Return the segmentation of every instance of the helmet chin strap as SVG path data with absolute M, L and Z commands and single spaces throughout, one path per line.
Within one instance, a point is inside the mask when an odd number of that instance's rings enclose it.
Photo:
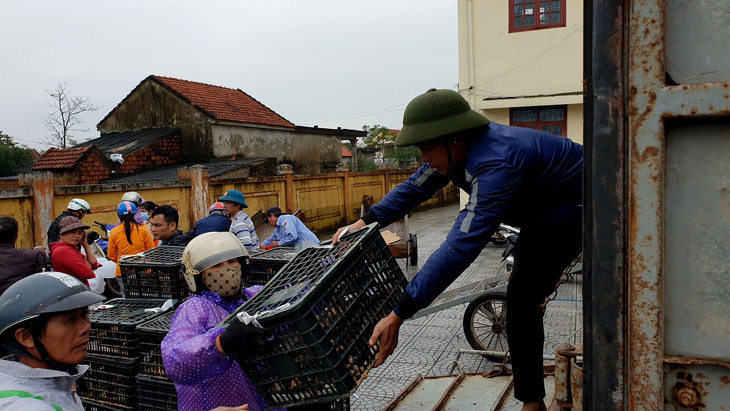
M 448 176 L 452 176 L 455 170 L 454 169 L 454 165 L 453 163 L 452 156 L 448 141 L 444 141 L 444 144 L 447 156 L 448 162 L 448 170 L 446 175 Z
M 51 359 L 45 347 L 38 336 L 32 335 L 36 350 L 37 350 L 41 357 L 40 359 L 35 358 L 51 366 L 53 369 L 66 372 L 72 375 L 77 372 L 76 364 L 70 364 L 64 363 Z M 26 351 L 29 356 L 30 353 Z

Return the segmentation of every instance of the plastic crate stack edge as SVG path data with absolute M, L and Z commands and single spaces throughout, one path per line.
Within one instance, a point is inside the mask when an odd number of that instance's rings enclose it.
M 239 363 L 271 408 L 276 408 L 310 403 L 335 401 L 354 392 L 374 363 L 378 348 L 369 347 L 368 340 L 376 323 L 390 312 L 405 289 L 406 279 L 381 236 L 375 223 L 363 229 L 348 235 L 332 248 L 306 248 L 283 267 L 275 277 L 255 296 L 239 309 L 250 314 L 263 313 L 257 320 L 277 336 L 277 343 L 272 353 L 258 357 L 238 358 Z M 234 314 L 224 322 L 232 321 Z
M 119 265 L 126 294 L 128 298 L 172 298 L 181 300 L 188 296 L 189 292 L 181 269 L 181 264 L 184 247 L 163 245 L 146 251 L 139 255 L 131 256 L 119 261 Z
M 118 298 L 106 302 L 103 306 L 112 306 L 105 309 L 99 308 L 90 312 L 91 328 L 87 359 L 83 362 L 91 367 L 83 376 L 87 389 L 80 393 L 83 399 L 97 405 L 91 409 L 137 409 L 137 382 L 136 378 L 140 368 L 140 339 L 137 327 L 164 314 L 165 313 L 145 312 L 146 309 L 162 306 L 166 300 L 162 299 L 143 300 Z
M 264 285 L 274 277 L 283 266 L 295 256 L 297 252 L 294 248 L 284 247 L 277 247 L 270 250 L 263 251 L 254 255 L 248 260 L 248 272 L 245 279 L 246 286 L 257 285 Z

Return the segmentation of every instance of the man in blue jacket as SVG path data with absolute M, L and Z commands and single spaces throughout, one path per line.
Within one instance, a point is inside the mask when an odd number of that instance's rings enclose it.
M 299 218 L 293 215 L 283 215 L 279 207 L 269 207 L 265 213 L 265 217 L 270 224 L 275 227 L 274 233 L 268 238 L 261 243 L 261 249 L 266 249 L 270 247 L 294 247 L 298 244 L 307 241 L 319 243 L 319 240 L 315 234 L 304 225 Z
M 380 356 L 375 366 L 380 366 L 396 347 L 402 322 L 427 306 L 457 278 L 477 257 L 501 222 L 522 228 L 514 251 L 515 263 L 508 287 L 507 331 L 514 376 L 515 397 L 524 403 L 523 410 L 545 410 L 542 362 L 544 339 L 541 304 L 554 289 L 565 267 L 582 251 L 582 146 L 568 139 L 529 129 L 496 124 L 470 108 L 465 99 L 454 91 L 432 89 L 412 100 L 405 110 L 402 129 L 395 141 L 396 146 L 414 145 L 420 149 L 424 165 L 406 181 L 390 192 L 361 219 L 349 226 L 341 228 L 333 237 L 334 243 L 343 229 L 358 229 L 376 221 L 385 226 L 398 219 L 451 182 L 469 194 L 469 202 L 459 214 L 445 242 L 431 256 L 412 280 L 392 313 L 377 324 L 370 340 L 371 346 L 380 343 Z
M 196 236 L 209 232 L 225 232 L 229 231 L 232 222 L 226 213 L 224 204 L 220 202 L 215 202 L 210 206 L 209 216 L 202 218 L 195 223 L 194 230 Z

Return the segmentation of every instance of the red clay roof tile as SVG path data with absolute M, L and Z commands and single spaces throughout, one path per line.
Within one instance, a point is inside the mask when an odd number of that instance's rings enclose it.
M 44 153 L 38 161 L 33 164 L 32 169 L 37 170 L 66 169 L 73 167 L 84 155 L 84 154 L 96 146 L 90 145 L 85 147 L 60 149 L 56 148 L 51 148 Z
M 342 146 L 342 157 L 352 157 L 352 154 L 350 150 L 344 146 Z
M 213 118 L 219 120 L 289 127 L 296 126 L 246 93 L 239 89 L 234 89 L 202 83 L 160 76 L 150 76 L 150 78 L 158 82 L 188 102 L 194 107 L 204 112 Z

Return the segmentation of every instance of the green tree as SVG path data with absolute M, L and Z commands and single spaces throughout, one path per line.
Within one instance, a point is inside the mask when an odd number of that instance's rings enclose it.
M 420 150 L 414 146 L 409 146 L 407 147 L 395 147 L 388 153 L 387 158 L 391 160 L 391 164 L 395 164 L 397 168 L 410 168 L 411 164 L 415 161 L 419 161 L 421 157 Z
M 0 131 L 0 177 L 10 176 L 17 174 L 17 170 L 22 167 L 32 164 L 33 160 L 32 150 L 27 148 L 18 146 L 13 142 L 11 137 L 5 134 Z
M 389 128 L 380 125 L 376 125 L 372 126 L 364 125 L 363 127 L 363 131 L 366 131 L 368 134 L 365 140 L 365 144 L 376 146 L 381 145 L 384 143 L 391 143 L 395 141 L 395 136 L 391 132 Z

